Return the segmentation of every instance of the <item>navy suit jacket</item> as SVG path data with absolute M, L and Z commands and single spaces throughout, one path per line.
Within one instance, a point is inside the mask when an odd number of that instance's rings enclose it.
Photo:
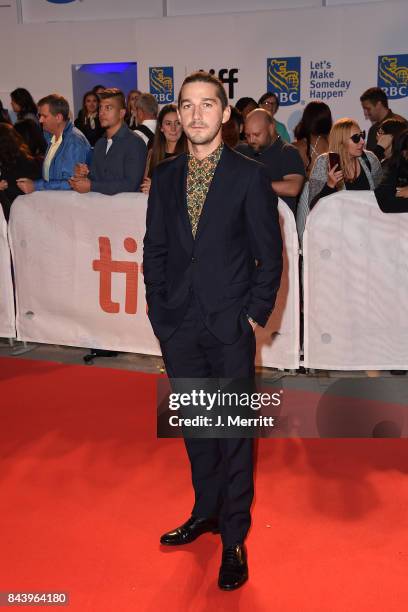
M 193 292 L 197 299 L 207 328 L 225 345 L 236 341 L 242 333 L 242 317 L 248 315 L 264 327 L 273 308 L 280 282 L 282 267 L 282 244 L 277 206 L 277 198 L 271 189 L 269 180 L 260 164 L 243 156 L 224 145 L 220 160 L 216 168 L 202 211 L 195 238 L 193 238 L 186 202 L 187 153 L 165 161 L 154 170 L 148 203 L 143 267 L 149 316 L 155 335 L 162 341 L 167 340 L 182 323 Z

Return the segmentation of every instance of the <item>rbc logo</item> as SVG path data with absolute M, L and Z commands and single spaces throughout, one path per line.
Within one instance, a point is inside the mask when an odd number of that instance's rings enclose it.
M 150 67 L 149 71 L 150 93 L 155 96 L 159 104 L 166 104 L 174 101 L 174 82 L 173 67 Z
M 267 58 L 267 91 L 277 95 L 281 106 L 287 106 L 296 104 L 300 102 L 300 87 L 301 57 L 288 57 L 284 58 Z
M 408 94 L 408 55 L 378 56 L 378 86 L 382 88 L 390 99 L 398 99 L 406 97 Z

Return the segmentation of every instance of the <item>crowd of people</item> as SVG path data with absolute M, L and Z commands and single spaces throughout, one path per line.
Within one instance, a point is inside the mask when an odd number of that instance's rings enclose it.
M 164 159 L 188 152 L 187 141 L 179 120 L 177 106 L 169 103 L 160 109 L 154 95 L 131 89 L 126 98 L 120 90 L 98 85 L 83 95 L 82 107 L 73 122 L 68 102 L 58 94 L 47 95 L 36 104 L 28 91 L 20 86 L 10 93 L 10 104 L 15 116 L 14 125 L 0 101 L 0 197 L 5 217 L 9 218 L 12 202 L 20 194 L 49 189 L 71 189 L 81 193 L 94 191 L 110 195 L 127 191 L 149 193 L 153 171 Z M 340 190 L 373 190 L 383 212 L 404 212 L 408 211 L 407 160 L 407 120 L 389 109 L 387 95 L 380 88 L 372 87 L 363 93 L 360 99 L 365 116 L 372 124 L 367 136 L 353 118 L 341 118 L 334 123 L 329 105 L 319 101 L 309 101 L 295 130 L 292 144 L 286 126 L 275 118 L 279 108 L 279 97 L 268 91 L 257 100 L 251 97 L 240 98 L 231 108 L 230 119 L 221 127 L 224 143 L 265 166 L 274 191 L 290 208 L 296 216 L 299 236 L 301 241 L 307 216 L 319 199 Z

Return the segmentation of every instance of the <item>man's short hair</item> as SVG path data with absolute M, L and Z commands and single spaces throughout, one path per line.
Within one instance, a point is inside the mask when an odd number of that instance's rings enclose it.
M 374 105 L 381 102 L 384 107 L 388 109 L 388 99 L 386 93 L 381 88 L 377 87 L 373 87 L 366 90 L 360 97 L 360 101 L 363 102 L 367 101 L 372 103 Z
M 222 106 L 223 111 L 228 105 L 228 99 L 223 85 L 219 79 L 213 75 L 207 72 L 203 71 L 197 71 L 187 76 L 184 80 L 179 92 L 178 101 L 178 107 L 180 108 L 182 97 L 182 91 L 184 86 L 191 83 L 197 82 L 201 82 L 213 84 L 216 88 L 217 94 Z
M 142 93 L 139 97 L 136 102 L 136 108 L 140 109 L 146 114 L 157 118 L 158 112 L 158 103 L 156 99 L 152 94 L 148 93 Z
M 57 114 L 61 114 L 65 122 L 69 119 L 69 114 L 70 110 L 68 101 L 62 96 L 58 94 L 51 94 L 40 99 L 38 103 L 38 107 L 48 104 L 51 115 L 56 116 Z
M 126 109 L 126 102 L 124 93 L 121 90 L 117 88 L 106 88 L 106 89 L 98 94 L 97 95 L 100 100 L 112 99 L 113 98 L 117 99 L 119 101 L 121 110 L 122 109 Z

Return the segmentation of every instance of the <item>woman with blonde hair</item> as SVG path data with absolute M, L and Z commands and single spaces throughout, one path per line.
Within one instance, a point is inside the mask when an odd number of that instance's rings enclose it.
M 317 158 L 310 175 L 309 194 L 309 207 L 312 208 L 320 198 L 334 193 L 339 190 L 373 190 L 380 182 L 382 175 L 381 163 L 372 152 L 364 150 L 365 140 L 365 132 L 361 130 L 357 122 L 349 118 L 343 118 L 334 123 L 329 135 L 329 152 L 321 155 Z

